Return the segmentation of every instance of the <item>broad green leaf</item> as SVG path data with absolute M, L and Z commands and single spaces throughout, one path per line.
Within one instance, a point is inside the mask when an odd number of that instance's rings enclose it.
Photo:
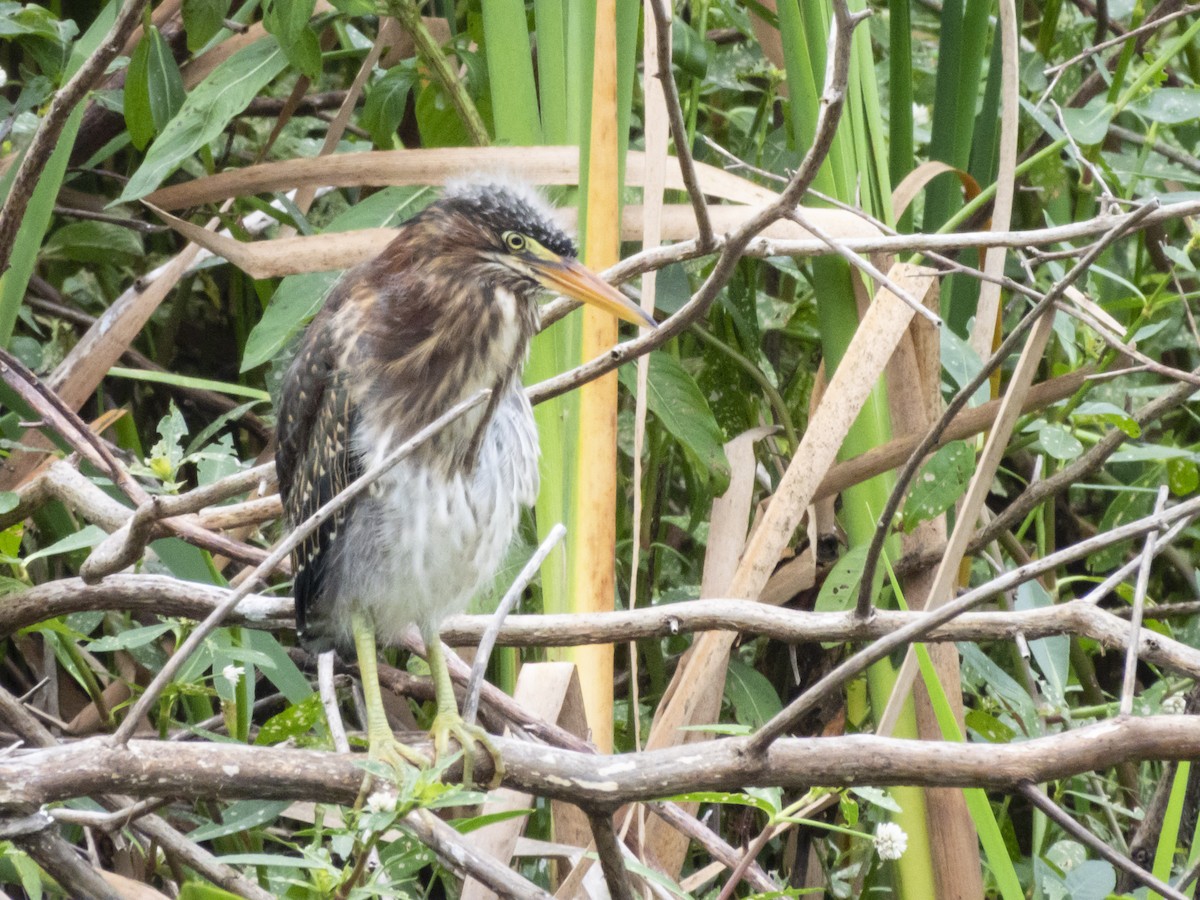
M 225 18 L 229 12 L 231 0 L 182 0 L 182 15 L 185 29 L 188 50 L 194 52 L 202 47 L 221 30 Z
M 824 581 L 813 609 L 818 612 L 841 612 L 853 605 L 861 582 L 863 568 L 868 547 L 864 544 L 851 549 L 841 556 L 833 566 Z
M 1066 873 L 1065 882 L 1071 900 L 1105 900 L 1115 889 L 1117 879 L 1115 869 L 1109 862 L 1100 860 L 1086 860 Z
M 699 464 L 701 475 L 712 476 L 714 493 L 724 492 L 730 474 L 729 463 L 725 456 L 721 432 L 707 400 L 692 377 L 672 355 L 656 350 L 650 356 L 647 401 L 648 408 L 663 426 Z M 619 370 L 620 381 L 631 394 L 636 394 L 636 368 L 629 366 Z
M 30 279 L 39 256 L 39 249 L 46 234 L 86 104 L 79 104 L 71 114 L 49 159 L 40 176 L 19 227 L 13 246 L 9 268 L 0 277 L 0 347 L 7 346 L 20 308 L 23 304 Z M 9 166 L 9 173 L 15 172 L 17 164 Z
M 69 535 L 25 557 L 24 561 L 26 565 L 36 560 L 48 557 L 90 548 L 96 546 L 107 537 L 107 533 L 97 525 L 87 525 L 79 531 Z
M 254 742 L 257 746 L 269 746 L 306 733 L 324 716 L 320 695 L 313 693 L 298 704 L 291 706 L 267 720 L 262 726 Z
M 188 839 L 195 842 L 205 841 L 232 834 L 238 834 L 274 821 L 284 810 L 290 806 L 292 801 L 243 800 L 235 802 L 224 808 L 221 822 L 212 822 L 198 827 L 188 834 Z
M 287 66 L 287 57 L 273 40 L 261 40 L 241 50 L 223 62 L 188 95 L 177 115 L 169 122 L 148 150 L 141 165 L 127 184 L 118 202 L 135 200 L 155 190 L 185 159 L 216 138 L 236 115 L 243 111 L 252 99 Z
M 43 252 L 46 258 L 98 264 L 128 265 L 143 257 L 144 249 L 141 238 L 136 232 L 112 223 L 93 221 L 78 221 L 66 225 L 54 232 L 46 242 Z
M 15 509 L 19 503 L 20 498 L 17 493 L 9 491 L 0 491 L 0 514 L 7 513 Z
M 306 76 L 312 79 L 319 78 L 321 71 L 321 53 L 316 34 L 307 26 L 315 7 L 315 0 L 271 0 L 266 6 L 263 22 L 265 29 L 274 36 L 290 62 Z
M 763 798 L 744 793 L 736 793 L 717 791 L 696 791 L 675 796 L 669 799 L 674 803 L 706 803 L 747 806 L 759 809 L 768 815 L 772 815 L 779 810 Z
M 0 40 L 15 39 L 38 66 L 42 74 L 56 82 L 65 77 L 73 40 L 78 33 L 78 27 L 73 20 L 59 20 L 46 4 L 30 4 L 23 6 L 16 4 L 5 4 L 4 10 L 0 10 Z
M 782 704 L 772 684 L 764 675 L 734 656 L 730 659 L 726 680 L 726 696 L 732 704 L 735 716 L 739 723 L 758 729 L 782 709 Z
M 391 149 L 394 145 L 396 131 L 403 116 L 409 93 L 416 80 L 416 71 L 402 64 L 391 69 L 371 87 L 367 94 L 359 124 L 369 132 L 375 145 L 384 149 Z
M 1071 420 L 1086 424 L 1091 421 L 1097 421 L 1114 426 L 1120 429 L 1131 438 L 1138 438 L 1141 434 L 1141 428 L 1131 416 L 1116 404 L 1104 401 L 1088 401 L 1079 404 L 1071 415 Z
M 1144 444 L 1126 445 L 1115 451 L 1108 459 L 1108 463 L 1166 461 L 1173 459 L 1194 459 L 1196 454 L 1184 449 L 1161 444 Z
M 1100 95 L 1081 108 L 1070 107 L 1062 110 L 1064 122 L 1068 131 L 1077 143 L 1083 146 L 1098 144 L 1106 136 L 1109 125 L 1115 112 L 1115 108 L 1112 104 L 1104 102 L 1104 96 Z
M 1126 109 L 1161 125 L 1176 125 L 1200 120 L 1200 88 L 1183 88 L 1159 87 L 1129 103 Z
M 1200 485 L 1200 472 L 1195 461 L 1188 459 L 1173 459 L 1167 461 L 1166 466 L 1169 486 L 1172 494 L 1178 497 L 1185 497 L 1194 493 Z
M 1035 663 L 1045 680 L 1048 690 L 1049 699 L 1061 707 L 1066 701 L 1066 688 L 1069 675 L 1070 638 L 1066 635 L 1056 635 L 1028 641 Z M 1037 580 L 1022 583 L 1018 588 L 1014 609 L 1022 611 L 1053 606 L 1053 599 Z
M 1154 494 L 1143 490 L 1126 490 L 1119 493 L 1114 497 L 1102 517 L 1099 526 L 1099 531 L 1103 533 L 1149 514 L 1153 504 Z M 1123 559 L 1128 550 L 1129 542 L 1124 540 L 1118 544 L 1100 549 L 1087 558 L 1087 569 L 1093 573 L 1101 573 L 1109 571 Z
M 124 113 L 132 142 L 137 149 L 144 149 L 156 133 L 160 133 L 181 107 L 185 98 L 185 90 L 180 72 L 170 48 L 157 28 L 152 26 L 134 51 L 126 76 L 124 98 Z
M 143 646 L 152 642 L 175 627 L 169 623 L 157 624 L 131 628 L 116 635 L 108 636 L 89 642 L 87 649 L 94 653 L 129 649 Z
M 157 133 L 150 105 L 149 92 L 148 61 L 150 53 L 150 41 L 148 37 L 143 37 L 134 50 L 126 71 L 123 102 L 123 111 L 126 127 L 133 146 L 138 150 L 144 150 Z
M 894 798 L 885 790 L 878 788 L 866 786 L 857 786 L 847 789 L 851 793 L 874 806 L 893 813 L 901 813 L 901 808 Z
M 1039 431 L 1038 444 L 1042 450 L 1054 459 L 1068 461 L 1076 458 L 1083 453 L 1083 444 L 1071 434 L 1070 430 L 1058 423 L 1048 423 Z
M 915 481 L 904 507 L 904 529 L 909 532 L 919 523 L 933 518 L 951 507 L 965 490 L 975 469 L 975 454 L 964 441 L 955 441 L 938 450 L 925 465 Z

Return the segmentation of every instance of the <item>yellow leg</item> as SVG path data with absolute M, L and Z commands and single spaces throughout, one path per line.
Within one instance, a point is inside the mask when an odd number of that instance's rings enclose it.
M 388 723 L 383 704 L 381 690 L 378 678 L 377 655 L 374 625 L 368 616 L 355 611 L 350 620 L 359 666 L 367 714 L 367 733 L 370 757 L 391 766 L 398 774 L 403 767 L 410 765 L 421 767 L 427 766 L 429 762 L 424 756 L 397 740 Z
M 440 639 L 435 629 L 423 628 L 422 632 L 427 651 L 428 662 L 434 683 L 437 706 L 437 712 L 431 728 L 436 758 L 444 758 L 448 751 L 450 738 L 454 738 L 463 749 L 463 779 L 466 784 L 472 783 L 476 742 L 482 745 L 492 758 L 494 766 L 494 775 L 489 787 L 497 787 L 501 783 L 504 773 L 503 761 L 489 734 L 481 727 L 467 724 L 460 715 L 451 679 L 444 655 Z

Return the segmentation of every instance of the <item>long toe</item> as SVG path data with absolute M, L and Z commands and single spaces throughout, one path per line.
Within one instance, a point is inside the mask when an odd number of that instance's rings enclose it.
M 431 731 L 437 760 L 445 760 L 450 750 L 450 739 L 456 741 L 462 749 L 463 759 L 463 784 L 472 784 L 473 780 L 476 744 L 480 744 L 490 756 L 493 764 L 493 775 L 487 786 L 490 790 L 499 786 L 503 779 L 505 770 L 502 758 L 490 734 L 479 726 L 467 724 L 458 714 L 436 716 Z

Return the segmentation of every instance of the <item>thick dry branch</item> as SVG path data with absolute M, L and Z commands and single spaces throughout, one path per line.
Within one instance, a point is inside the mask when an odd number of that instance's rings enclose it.
M 655 638 L 707 630 L 729 630 L 764 636 L 787 643 L 872 641 L 920 620 L 926 613 L 880 610 L 865 622 L 850 613 L 817 613 L 721 599 L 702 599 L 643 609 L 586 615 L 520 615 L 508 617 L 497 637 L 500 645 L 555 647 Z M 202 620 L 230 595 L 230 590 L 159 575 L 117 575 L 91 586 L 74 577 L 51 582 L 8 595 L 0 609 L 0 636 L 54 617 L 89 610 L 129 610 Z M 925 635 L 926 642 L 963 641 L 982 642 L 1072 634 L 1088 637 L 1114 649 L 1126 649 L 1129 627 L 1122 617 L 1081 599 L 1059 605 L 1022 611 L 966 613 Z M 230 623 L 268 629 L 294 628 L 292 598 L 251 594 L 240 601 L 228 618 Z M 1138 654 L 1149 662 L 1200 679 L 1200 651 L 1155 632 L 1143 630 Z M 491 621 L 489 616 L 455 616 L 443 623 L 442 638 L 451 645 L 473 645 Z M 1155 618 L 1155 608 L 1148 608 L 1145 616 Z
M 507 765 L 504 786 L 597 809 L 700 790 L 739 790 L 751 786 L 781 786 L 787 789 L 853 785 L 909 785 L 1015 791 L 1023 781 L 1046 782 L 1140 760 L 1180 760 L 1200 757 L 1200 716 L 1154 716 L 1118 719 L 1008 745 L 907 740 L 866 735 L 778 739 L 760 756 L 750 751 L 749 738 L 730 738 L 635 754 L 611 756 L 585 754 L 499 737 L 494 739 Z M 353 804 L 362 785 L 364 754 L 340 754 L 311 750 L 133 740 L 124 749 L 103 737 L 49 749 L 18 752 L 0 761 L 0 807 L 47 803 L 114 790 L 140 797 L 288 799 Z M 484 758 L 478 775 L 490 777 L 490 765 Z M 445 775 L 449 780 L 462 776 L 457 765 Z M 418 740 L 409 746 L 431 751 Z
M 7 595 L 0 607 L 0 636 L 9 635 L 21 628 L 61 615 L 91 610 L 129 610 L 202 620 L 230 596 L 231 590 L 161 575 L 113 575 L 94 585 L 89 585 L 77 578 L 56 580 Z M 242 599 L 230 616 L 229 622 L 264 628 L 294 628 L 292 598 L 252 594 Z
M 878 639 L 928 615 L 920 611 L 879 610 L 867 621 L 850 612 L 809 612 L 722 599 L 700 599 L 651 608 L 591 614 L 523 615 L 507 617 L 497 639 L 501 645 L 557 647 L 666 637 L 682 633 L 713 630 L 748 632 L 788 643 L 866 641 Z M 922 639 L 926 642 L 1011 640 L 1023 635 L 1027 640 L 1067 633 L 1092 639 L 1114 649 L 1128 649 L 1129 622 L 1086 601 L 1075 600 L 1059 605 L 1019 611 L 967 613 L 931 631 Z M 1193 677 L 1200 677 L 1200 650 L 1143 628 L 1138 650 L 1140 658 Z M 443 623 L 442 637 L 449 644 L 471 645 L 490 621 L 487 616 L 455 616 Z M 1146 610 L 1146 616 L 1153 618 L 1153 608 Z

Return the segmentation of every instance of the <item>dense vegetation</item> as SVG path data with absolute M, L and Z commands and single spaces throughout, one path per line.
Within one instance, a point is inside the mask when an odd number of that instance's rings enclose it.
M 1200 420 L 1189 401 L 1199 382 L 1200 338 L 1193 312 L 1200 212 L 1200 11 L 1176 2 L 697 0 L 676 4 L 669 24 L 671 83 L 658 78 L 654 12 L 669 16 L 670 0 L 55 0 L 47 5 L 0 2 L 0 884 L 10 897 L 90 896 L 94 866 L 120 896 L 289 898 L 456 895 L 465 868 L 496 891 L 536 897 L 566 877 L 596 878 L 602 868 L 613 896 L 1092 897 L 1193 895 L 1198 792 L 1187 759 L 1199 755 L 1200 582 L 1195 561 Z M 295 644 L 285 566 L 246 580 L 283 536 L 270 461 L 274 393 L 297 336 L 341 270 L 374 252 L 447 178 L 475 171 L 517 173 L 575 215 L 585 261 L 635 288 L 666 325 L 660 333 L 625 334 L 617 378 L 566 393 L 544 383 L 605 352 L 617 333 L 575 311 L 552 323 L 534 344 L 526 379 L 540 405 L 543 491 L 485 612 L 561 521 L 566 538 L 526 589 L 520 613 L 581 613 L 551 635 L 515 629 L 502 635 L 488 680 L 542 711 L 536 717 L 484 692 L 481 720 L 511 731 L 510 782 L 536 799 L 515 815 L 427 772 L 355 804 L 357 778 L 316 693 L 316 662 Z M 587 753 L 707 743 L 698 755 L 630 756 L 671 791 L 639 793 L 618 773 L 607 803 L 584 782 L 542 775 L 516 738 L 534 733 L 558 772 L 590 773 Z M 386 684 L 399 699 L 393 711 L 415 731 L 433 712 L 420 656 L 388 650 Z M 153 676 L 232 590 L 260 593 L 231 613 L 131 716 Z M 527 843 L 495 864 L 463 862 L 480 826 L 523 822 Z M 928 645 L 899 629 L 921 627 L 907 610 L 953 602 L 1003 614 L 963 613 Z M 332 676 L 352 744 L 359 721 L 350 667 Z M 445 637 L 472 646 L 486 619 L 458 618 Z M 642 611 L 594 640 L 605 607 Z M 578 691 L 545 660 L 578 663 Z M 631 873 L 614 862 L 613 813 Z M 941 757 L 886 736 L 937 741 Z M 657 811 L 616 801 L 671 799 Z M 579 855 L 599 844 L 597 873 Z

